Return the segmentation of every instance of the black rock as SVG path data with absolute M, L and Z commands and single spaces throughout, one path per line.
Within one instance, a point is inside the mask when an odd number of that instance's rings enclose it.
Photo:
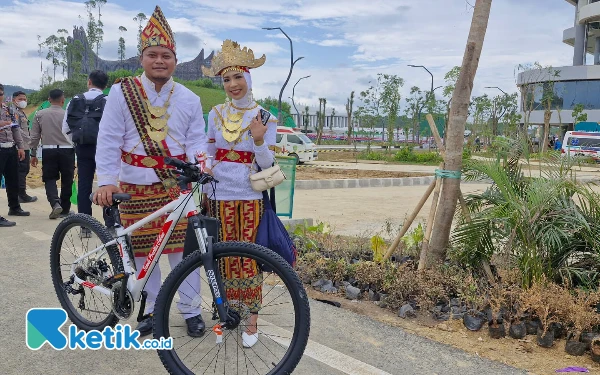
M 319 279 L 311 284 L 313 288 L 319 288 L 327 283 L 327 280 L 323 279 Z
M 338 302 L 329 300 L 321 299 L 314 299 L 317 301 L 331 305 L 339 308 L 342 305 Z
M 370 288 L 368 292 L 369 296 L 369 300 L 372 301 L 378 301 L 380 300 L 380 296 L 379 293 L 376 292 L 371 289 Z
M 353 285 L 349 285 L 345 287 L 346 297 L 347 298 L 351 300 L 356 300 L 360 298 L 361 294 L 361 290 L 358 288 L 351 286 Z
M 416 317 L 416 314 L 414 310 L 410 304 L 405 304 L 399 309 L 398 316 L 402 318 L 411 317 Z
M 450 306 L 452 307 L 456 307 L 461 305 L 461 302 L 459 298 L 454 298 L 450 299 Z
M 338 291 L 338 289 L 334 287 L 333 283 L 331 280 L 327 280 L 325 284 L 320 287 L 320 291 L 324 293 L 337 293 Z

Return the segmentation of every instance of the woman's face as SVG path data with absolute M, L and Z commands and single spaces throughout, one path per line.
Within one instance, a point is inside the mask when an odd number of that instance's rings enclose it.
M 243 98 L 247 94 L 248 90 L 248 86 L 243 73 L 235 71 L 229 71 L 223 75 L 224 88 L 227 94 L 230 98 L 238 100 Z

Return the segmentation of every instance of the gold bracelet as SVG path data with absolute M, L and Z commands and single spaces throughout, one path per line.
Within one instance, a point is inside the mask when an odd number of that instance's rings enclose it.
M 264 144 L 264 140 L 262 140 L 258 141 L 254 140 L 254 145 L 257 146 L 262 146 Z

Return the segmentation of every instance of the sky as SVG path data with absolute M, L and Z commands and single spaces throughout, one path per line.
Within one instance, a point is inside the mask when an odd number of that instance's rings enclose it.
M 444 74 L 454 66 L 461 65 L 473 11 L 465 0 L 159 0 L 153 2 L 134 0 L 108 0 L 101 10 L 104 27 L 104 39 L 99 54 L 102 59 L 116 60 L 120 25 L 128 30 L 125 34 L 127 57 L 135 56 L 138 25 L 133 19 L 140 11 L 150 17 L 156 4 L 161 7 L 175 35 L 179 62 L 192 61 L 204 47 L 207 56 L 212 50 L 219 50 L 224 39 L 232 39 L 253 50 L 256 56 L 267 55 L 266 64 L 252 71 L 254 98 L 278 97 L 289 72 L 290 60 L 290 43 L 279 30 L 267 31 L 263 27 L 281 27 L 293 41 L 294 58 L 303 57 L 295 66 L 282 98 L 291 103 L 292 89 L 299 78 L 311 75 L 296 85 L 294 99 L 299 111 L 306 105 L 317 108 L 320 98 L 327 98 L 327 108 L 335 108 L 337 113 L 345 112 L 344 105 L 353 90 L 357 95 L 375 81 L 378 73 L 396 74 L 405 80 L 401 92 L 404 99 L 413 85 L 429 91 L 432 77 L 422 68 L 410 68 L 408 64 L 426 66 L 434 76 L 434 87 L 444 85 Z M 518 65 L 536 62 L 557 67 L 572 64 L 573 48 L 561 42 L 563 30 L 573 26 L 574 7 L 564 0 L 497 0 L 493 2 L 482 54 L 474 85 L 473 95 L 497 95 L 499 91 L 485 86 L 497 86 L 509 93 L 516 92 L 516 70 Z M 40 65 L 49 66 L 49 62 L 38 55 L 38 35 L 43 39 L 61 29 L 67 29 L 71 34 L 74 26 L 84 26 L 86 19 L 84 1 L 44 0 L 0 0 L 0 83 L 18 85 L 33 89 L 39 88 L 41 75 Z

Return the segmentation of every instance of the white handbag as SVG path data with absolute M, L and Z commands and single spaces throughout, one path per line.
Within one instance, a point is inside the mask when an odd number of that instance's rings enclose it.
M 273 166 L 264 170 L 254 173 L 249 176 L 252 188 L 254 191 L 261 192 L 269 189 L 278 185 L 283 182 L 286 178 L 279 165 L 277 163 Z

